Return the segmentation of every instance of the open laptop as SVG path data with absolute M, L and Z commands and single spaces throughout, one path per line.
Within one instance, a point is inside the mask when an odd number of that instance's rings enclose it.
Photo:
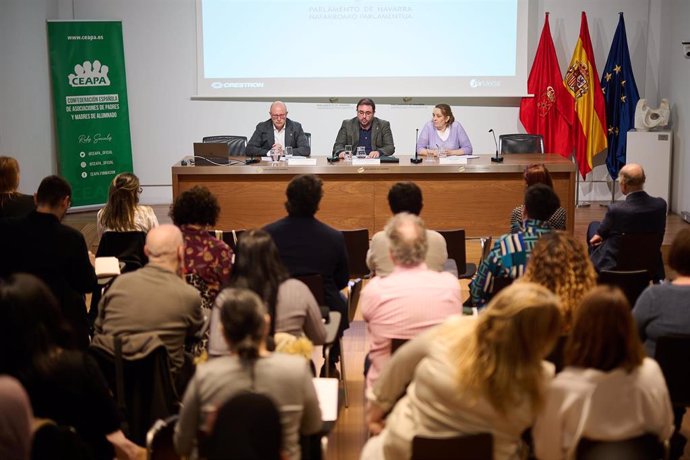
M 202 166 L 227 165 L 229 162 L 229 152 L 227 143 L 194 143 L 194 155 L 195 165 Z

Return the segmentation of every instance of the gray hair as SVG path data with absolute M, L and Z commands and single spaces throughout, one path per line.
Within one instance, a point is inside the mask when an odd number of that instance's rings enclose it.
M 413 267 L 418 265 L 425 261 L 428 248 L 428 244 L 425 225 L 422 219 L 418 216 L 404 212 L 395 215 L 389 220 L 385 228 L 385 233 L 389 241 L 390 252 L 395 264 L 404 267 Z

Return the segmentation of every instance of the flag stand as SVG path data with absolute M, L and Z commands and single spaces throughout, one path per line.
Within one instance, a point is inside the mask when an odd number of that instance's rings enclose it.
M 580 202 L 580 172 L 574 155 L 570 157 L 576 167 L 576 202 L 575 204 L 576 208 L 589 207 L 591 204 L 588 202 Z

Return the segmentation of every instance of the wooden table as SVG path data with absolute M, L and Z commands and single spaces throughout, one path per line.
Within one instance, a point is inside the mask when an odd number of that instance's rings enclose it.
M 268 162 L 251 165 L 215 166 L 182 166 L 180 162 L 172 166 L 173 197 L 197 185 L 206 186 L 217 196 L 221 206 L 221 213 L 216 228 L 224 230 L 261 227 L 287 214 L 284 207 L 286 185 L 295 175 L 311 173 L 319 175 L 324 180 L 324 194 L 317 217 L 337 229 L 368 228 L 370 235 L 382 228 L 391 215 L 387 200 L 388 189 L 397 181 L 414 181 L 423 190 L 424 206 L 421 214 L 428 228 L 435 229 L 465 228 L 467 236 L 495 236 L 508 232 L 511 210 L 522 203 L 524 191 L 523 169 L 530 163 L 545 163 L 552 176 L 555 190 L 567 212 L 567 231 L 573 233 L 576 171 L 573 162 L 555 154 L 507 154 L 503 163 L 492 163 L 489 156 L 483 155 L 475 159 L 469 159 L 467 165 L 411 164 L 408 156 L 399 156 L 400 164 L 383 164 L 376 166 L 355 166 L 343 163 L 329 164 L 325 157 L 317 157 L 317 166 L 287 166 L 284 162 L 275 167 Z

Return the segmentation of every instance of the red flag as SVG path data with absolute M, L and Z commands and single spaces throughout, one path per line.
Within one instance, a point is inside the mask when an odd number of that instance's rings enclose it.
M 527 83 L 528 92 L 535 96 L 523 98 L 520 105 L 520 119 L 528 134 L 541 134 L 544 139 L 544 148 L 547 153 L 557 153 L 565 157 L 570 158 L 572 149 L 570 120 L 572 120 L 573 102 L 564 85 L 550 30 L 548 13 L 545 14 L 545 21 L 537 50 Z
M 571 124 L 576 161 L 583 179 L 592 168 L 592 158 L 607 148 L 606 110 L 604 97 L 595 63 L 585 12 L 582 12 L 580 35 L 564 80 L 564 84 L 574 101 L 574 116 Z

